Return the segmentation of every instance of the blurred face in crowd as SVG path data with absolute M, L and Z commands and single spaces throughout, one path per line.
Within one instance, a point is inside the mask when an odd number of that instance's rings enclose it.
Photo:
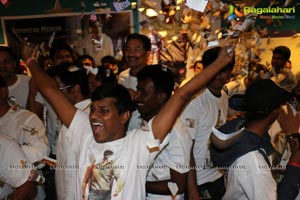
M 55 53 L 54 58 L 54 65 L 56 65 L 66 62 L 73 63 L 74 61 L 74 59 L 72 53 L 70 51 L 63 49 L 61 50 L 59 50 Z
M 82 65 L 84 66 L 95 67 L 92 60 L 91 60 L 87 58 L 86 58 L 82 61 Z
M 90 93 L 93 93 L 96 88 L 102 85 L 102 82 L 97 80 L 96 79 L 96 75 L 89 73 L 88 77 L 88 81 Z
M 194 69 L 194 74 L 196 75 L 203 71 L 203 64 L 201 63 L 197 63 Z
M 0 76 L 4 78 L 8 85 L 9 85 L 13 84 L 16 79 L 16 77 L 15 73 L 16 65 L 14 60 L 10 55 L 9 53 L 4 51 L 0 51 Z
M 231 75 L 231 69 L 227 68 L 225 68 L 217 74 L 209 83 L 207 86 L 210 91 L 215 95 L 219 96 L 221 95 L 221 91 L 224 86 L 228 81 Z
M 125 57 L 126 61 L 130 68 L 130 71 L 131 75 L 135 76 L 138 71 L 146 65 L 148 58 L 150 52 L 145 50 L 145 48 L 143 45 L 142 41 L 138 39 L 132 39 L 128 41 L 125 51 Z
M 285 60 L 283 55 L 276 53 L 274 53 L 272 57 L 271 63 L 274 70 L 278 73 L 286 64 L 286 60 Z
M 145 79 L 147 80 L 139 80 L 138 82 L 137 89 L 137 93 L 135 97 L 135 99 L 139 113 L 141 114 L 143 119 L 147 121 L 151 119 L 153 116 L 157 114 L 164 103 L 163 98 L 164 93 L 156 91 L 154 83 L 149 79 Z

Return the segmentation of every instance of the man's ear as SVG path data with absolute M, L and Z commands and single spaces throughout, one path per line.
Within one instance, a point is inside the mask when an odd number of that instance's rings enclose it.
M 121 122 L 122 124 L 126 124 L 129 119 L 130 119 L 131 113 L 130 111 L 127 111 L 121 114 Z

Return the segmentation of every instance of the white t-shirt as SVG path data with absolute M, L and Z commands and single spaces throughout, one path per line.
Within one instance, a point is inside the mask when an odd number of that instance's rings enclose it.
M 212 131 L 212 127 L 217 127 L 224 124 L 226 121 L 227 115 L 228 101 L 228 97 L 223 90 L 220 98 L 216 97 L 206 88 L 199 93 L 186 107 L 180 117 L 180 119 L 185 125 L 191 136 L 195 141 L 193 153 L 195 159 L 197 178 L 197 184 L 200 185 L 208 182 L 212 182 L 220 178 L 223 174 L 217 169 L 212 166 L 212 162 L 210 158 L 209 148 L 209 138 Z
M 60 130 L 61 126 L 61 123 L 59 119 L 51 105 L 46 101 L 40 93 L 38 93 L 35 99 L 35 100 L 43 105 L 43 119 L 46 126 L 46 131 L 49 142 L 51 153 L 55 155 L 56 153 L 56 145 L 58 134 Z
M 11 108 L 5 115 L 0 118 L 0 131 L 4 134 L 8 135 L 16 140 L 17 142 L 22 148 L 25 154 L 31 163 L 42 160 L 42 158 L 48 156 L 49 150 L 48 141 L 44 125 L 37 115 L 25 109 Z
M 135 91 L 137 90 L 136 85 L 137 87 L 137 77 L 132 76 L 129 74 L 130 68 L 129 68 L 125 70 L 120 73 L 119 76 L 118 83 L 122 85 L 127 88 L 133 89 Z
M 171 178 L 170 169 L 174 170 L 180 173 L 186 173 L 189 171 L 190 161 L 190 155 L 192 143 L 192 139 L 183 125 L 178 119 L 172 129 L 169 135 L 169 143 L 158 155 L 154 163 L 147 176 L 147 181 L 158 181 L 167 180 Z M 135 128 L 140 128 L 149 129 L 148 125 L 145 121 L 140 118 L 140 114 L 136 110 L 132 115 L 130 121 L 128 130 L 130 131 Z M 184 194 L 174 196 L 166 195 L 159 195 L 155 194 L 147 193 L 147 200 L 155 199 L 166 200 L 184 200 Z
M 16 83 L 8 87 L 9 93 L 9 97 L 14 97 L 16 101 L 16 103 L 20 105 L 22 108 L 26 108 L 29 91 L 29 83 L 30 77 L 26 75 L 19 75 L 18 73 Z
M 8 135 L 0 134 L 0 161 L 1 159 L 0 166 L 0 181 L 5 183 L 3 187 L 0 186 L 0 199 L 4 199 L 8 195 L 13 192 L 13 188 L 16 188 L 24 184 L 28 180 L 30 173 L 33 168 L 33 166 L 28 162 L 26 157 L 24 153 L 20 147 L 13 138 L 6 136 Z M 22 163 L 26 163 L 26 167 L 22 169 Z
M 104 159 L 104 153 L 110 152 L 109 163 L 113 163 L 109 169 L 111 169 L 113 176 L 110 177 L 110 180 L 100 179 L 101 183 L 109 181 L 111 183 L 106 183 L 106 187 L 111 187 L 111 200 L 125 200 L 123 199 L 139 200 L 144 199 L 146 195 L 145 190 L 146 177 L 148 169 L 152 164 L 159 151 L 149 147 L 162 147 L 166 145 L 168 141 L 167 137 L 161 146 L 159 140 L 155 140 L 152 131 L 135 129 L 134 133 L 128 134 L 123 138 L 111 142 L 103 143 L 97 143 L 94 139 L 89 120 L 88 115 L 78 109 L 67 132 L 64 138 L 69 140 L 76 155 L 76 161 L 78 166 L 75 199 L 81 199 L 84 193 L 86 198 L 88 198 L 89 190 L 89 183 L 84 191 L 82 191 L 83 183 L 87 183 L 84 179 L 88 168 L 92 166 L 97 167 Z M 91 177 L 95 178 L 98 174 L 100 176 L 107 168 L 99 168 L 98 173 L 94 176 Z M 151 127 L 152 121 L 149 122 L 149 127 Z M 150 152 L 149 148 L 155 151 Z M 116 196 L 112 195 L 116 193 L 118 194 Z
M 76 159 L 74 151 L 72 150 L 72 146 L 69 142 L 69 140 L 63 140 L 63 135 L 69 130 L 63 125 L 60 131 L 57 141 L 56 145 L 57 167 L 55 173 L 55 179 L 57 195 L 57 200 L 74 200 L 75 196 L 74 192 L 76 188 L 76 170 L 78 169 L 78 165 L 76 163 Z M 84 111 L 89 114 L 90 110 L 90 106 L 91 102 L 90 98 L 75 104 L 75 107 Z
M 231 199 L 246 200 L 250 199 L 257 200 L 255 199 L 272 200 L 277 199 L 277 184 L 273 178 L 269 167 L 262 154 L 257 150 L 248 153 L 239 158 L 229 167 L 227 179 L 226 184 L 226 192 L 224 196 L 223 195 L 223 200 L 233 200 Z

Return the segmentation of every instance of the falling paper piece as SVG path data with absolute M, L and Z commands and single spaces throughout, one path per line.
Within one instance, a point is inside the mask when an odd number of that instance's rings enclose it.
M 208 0 L 187 0 L 186 5 L 187 6 L 192 9 L 202 12 L 204 12 L 205 9 L 208 2 Z
M 127 1 L 123 1 L 121 2 L 117 1 L 113 2 L 114 8 L 115 6 L 116 11 L 121 11 L 125 9 L 132 4 L 130 2 L 129 0 L 125 0 Z

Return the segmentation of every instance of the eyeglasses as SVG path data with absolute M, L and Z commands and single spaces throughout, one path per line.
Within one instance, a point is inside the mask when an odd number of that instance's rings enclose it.
M 66 86 L 60 87 L 59 90 L 64 90 L 64 89 L 72 87 L 72 85 L 68 85 Z

